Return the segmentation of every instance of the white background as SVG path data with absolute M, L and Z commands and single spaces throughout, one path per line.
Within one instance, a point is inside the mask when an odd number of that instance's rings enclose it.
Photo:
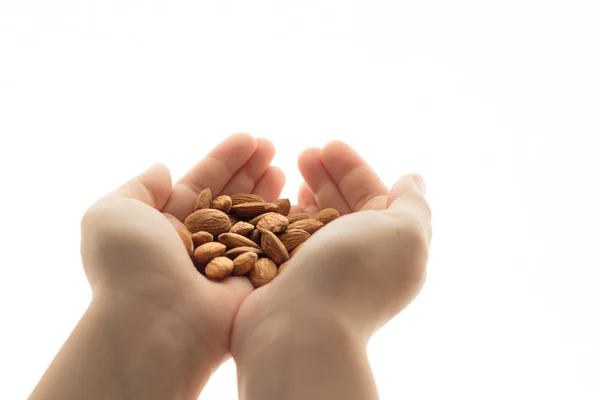
M 339 138 L 355 146 L 389 184 L 406 172 L 422 172 L 427 180 L 434 217 L 434 237 L 427 285 L 419 299 L 375 336 L 368 349 L 382 399 L 600 399 L 600 281 L 599 230 L 600 147 L 595 144 L 600 134 L 600 16 L 595 1 L 318 1 L 0 0 L 0 255 L 0 399 L 26 399 L 86 307 L 91 296 L 79 260 L 79 218 L 94 200 L 158 160 L 167 163 L 176 179 L 226 135 L 240 130 L 272 139 L 279 150 L 275 163 L 287 171 L 288 181 L 284 194 L 293 198 L 300 183 L 295 160 L 301 149 Z M 230 361 L 211 380 L 201 399 L 236 399 L 235 367 Z

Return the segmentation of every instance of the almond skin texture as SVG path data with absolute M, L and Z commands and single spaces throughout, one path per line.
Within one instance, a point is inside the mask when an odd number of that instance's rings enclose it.
M 247 222 L 246 222 L 241 221 L 233 225 L 229 231 L 231 233 L 235 233 L 244 236 L 246 236 L 251 233 L 254 229 L 254 225 L 251 224 Z
M 299 229 L 288 229 L 287 231 L 278 236 L 278 237 L 288 252 L 293 251 L 297 247 L 306 241 L 310 237 L 309 233 L 303 230 Z
M 310 219 L 304 219 L 293 223 L 289 225 L 288 229 L 301 229 L 307 232 L 312 235 L 317 231 L 325 225 L 321 222 L 312 218 Z
M 269 213 L 263 213 L 249 220 L 248 223 L 253 224 L 251 225 L 256 226 L 261 219 Z
M 340 214 L 336 209 L 332 208 L 326 208 L 320 211 L 319 211 L 315 217 L 315 219 L 321 222 L 325 225 L 334 220 L 340 217 Z
M 187 251 L 190 256 L 193 254 L 194 246 L 194 244 L 191 235 L 187 229 L 180 227 L 181 228 L 177 228 L 177 232 L 181 238 Z
M 280 198 L 282 199 L 278 199 L 273 202 L 275 204 L 279 207 L 279 211 L 278 212 L 282 215 L 287 216 L 290 212 L 291 208 L 291 204 L 289 199 L 285 198 Z
M 258 245 L 248 238 L 244 236 L 238 234 L 232 233 L 224 233 L 218 236 L 219 243 L 220 242 L 227 246 L 228 249 L 239 247 L 253 247 L 260 248 Z
M 279 233 L 284 232 L 287 228 L 289 224 L 288 219 L 284 216 L 278 213 L 268 213 L 263 216 L 263 218 L 257 223 L 256 228 L 260 230 L 268 230 L 274 233 Z
M 278 212 L 278 206 L 271 203 L 253 202 L 251 203 L 243 203 L 235 205 L 231 208 L 230 212 L 235 216 L 241 219 L 251 219 L 261 214 L 269 212 Z
M 298 245 L 290 254 L 290 258 L 292 258 L 299 250 L 303 245 L 305 243 Z
M 252 231 L 248 237 L 259 246 L 261 245 L 261 240 L 262 236 L 260 231 L 256 229 L 253 231 Z
M 288 260 L 289 258 L 289 254 L 285 247 L 276 235 L 270 231 L 266 230 L 262 232 L 261 244 L 261 248 L 265 253 L 275 264 L 279 265 Z
M 226 257 L 216 257 L 209 262 L 206 266 L 205 271 L 206 276 L 216 279 L 221 279 L 227 277 L 232 271 L 234 267 L 232 260 Z
M 252 252 L 260 256 L 264 254 L 264 252 L 260 249 L 252 247 L 248 247 L 242 246 L 244 247 L 237 247 L 232 249 L 225 252 L 224 256 L 226 256 L 232 259 L 234 259 L 240 255 L 248 252 Z
M 264 202 L 262 198 L 259 195 L 240 193 L 236 193 L 238 194 L 231 194 L 230 197 L 232 200 L 232 205 L 235 205 L 243 203 L 260 202 Z
M 224 195 L 220 195 L 212 200 L 212 208 L 217 209 L 225 213 L 229 212 L 232 206 L 232 201 L 230 197 L 231 196 Z
M 195 233 L 191 234 L 191 238 L 195 247 L 198 247 L 206 243 L 212 242 L 214 239 L 213 235 L 207 232 L 200 231 Z
M 206 243 L 200 246 L 195 249 L 193 254 L 194 258 L 198 263 L 203 264 L 207 263 L 214 258 L 221 256 L 226 251 L 226 247 L 224 244 L 216 242 L 209 242 L 211 243 Z
M 300 220 L 309 219 L 311 218 L 309 214 L 307 213 L 295 213 L 293 214 L 289 214 L 287 217 L 290 225 L 291 224 Z
M 253 252 L 246 252 L 236 257 L 233 261 L 233 270 L 231 275 L 238 276 L 246 275 L 249 271 L 255 264 L 258 259 L 258 255 Z
M 212 204 L 212 193 L 210 188 L 205 188 L 207 189 L 202 190 L 196 199 L 194 210 L 206 209 L 211 208 Z
M 254 286 L 256 288 L 260 287 L 268 283 L 276 276 L 278 271 L 277 267 L 273 261 L 267 258 L 261 258 L 256 261 L 254 266 L 250 270 L 248 276 L 251 282 Z
M 287 266 L 289 263 L 289 261 L 287 261 L 285 262 L 279 266 L 278 271 L 278 275 L 282 273 L 285 268 L 287 268 Z
M 227 214 L 215 209 L 201 209 L 194 212 L 187 217 L 184 222 L 187 229 L 192 233 L 203 231 L 207 232 L 213 235 L 218 235 L 228 231 L 231 227 L 231 222 Z

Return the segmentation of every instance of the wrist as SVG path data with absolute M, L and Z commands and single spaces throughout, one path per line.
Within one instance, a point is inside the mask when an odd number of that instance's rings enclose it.
M 165 380 L 165 384 L 171 385 L 175 393 L 179 392 L 181 396 L 173 396 L 173 398 L 186 398 L 195 396 L 222 361 L 222 355 L 216 354 L 212 347 L 202 338 L 202 332 L 198 332 L 185 321 L 190 320 L 178 311 L 176 305 L 171 309 L 133 297 L 111 293 L 111 296 L 95 296 L 88 311 L 91 316 L 90 325 L 106 339 L 110 348 L 114 349 L 113 358 L 115 373 L 122 376 L 141 372 L 151 379 Z
M 238 389 L 242 398 L 284 398 L 292 400 L 310 398 L 315 400 L 337 398 L 352 400 L 357 399 L 377 399 L 377 392 L 366 354 L 366 337 L 359 334 L 346 323 L 328 312 L 322 310 L 300 307 L 296 307 L 284 313 L 270 315 L 246 331 L 240 330 L 236 331 L 241 325 L 234 327 L 234 339 L 232 343 L 232 351 L 238 373 Z
M 286 352 L 291 345 L 316 347 L 333 345 L 341 347 L 355 347 L 366 346 L 366 337 L 359 331 L 329 308 L 305 303 L 288 307 L 281 304 L 271 310 L 261 310 L 261 313 L 244 314 L 243 306 L 238 316 L 232 335 L 232 354 L 237 363 L 242 363 L 255 357 L 259 357 L 266 351 L 277 351 Z

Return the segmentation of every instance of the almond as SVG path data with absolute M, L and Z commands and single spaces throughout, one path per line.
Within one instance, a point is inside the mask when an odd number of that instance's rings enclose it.
M 248 277 L 255 288 L 260 287 L 268 283 L 276 276 L 278 271 L 277 267 L 273 261 L 267 258 L 261 258 L 256 261 L 254 266 L 250 269 Z
M 227 247 L 224 244 L 216 242 L 210 242 L 204 244 L 200 246 L 195 249 L 193 254 L 194 258 L 197 262 L 201 264 L 205 264 L 214 258 L 223 255 Z
M 247 247 L 243 246 L 241 247 L 237 247 L 226 251 L 224 255 L 232 259 L 234 259 L 238 256 L 244 253 L 248 252 L 252 252 L 258 255 L 259 256 L 264 254 L 264 252 L 260 249 L 253 247 Z
M 288 227 L 289 223 L 286 217 L 278 213 L 267 213 L 260 220 L 256 225 L 256 228 L 260 230 L 268 230 L 274 233 L 280 233 L 285 231 Z
M 230 233 L 234 233 L 242 235 L 242 236 L 246 236 L 251 233 L 254 229 L 254 225 L 251 224 L 247 222 L 240 221 L 234 225 L 233 225 L 229 231 Z
M 195 204 L 194 210 L 205 209 L 211 208 L 212 202 L 212 193 L 210 188 L 206 188 L 200 192 L 196 199 Z
M 285 268 L 287 268 L 287 267 L 289 263 L 289 261 L 287 261 L 285 262 L 279 266 L 278 271 L 278 275 L 282 273 Z
M 215 209 L 210 209 L 201 209 L 194 212 L 185 219 L 184 223 L 187 229 L 192 233 L 203 231 L 207 232 L 213 235 L 218 235 L 228 231 L 231 227 L 231 223 L 227 214 Z
M 309 232 L 299 229 L 288 229 L 278 237 L 288 252 L 293 250 L 301 244 L 305 242 L 310 236 Z
M 292 214 L 289 214 L 287 217 L 290 224 L 291 224 L 300 220 L 306 219 L 310 219 L 312 217 L 307 213 L 296 213 Z
M 246 252 L 236 257 L 233 261 L 233 270 L 231 274 L 235 276 L 241 276 L 246 274 L 255 264 L 258 259 L 258 255 L 253 252 Z
M 309 218 L 311 219 L 303 219 L 295 222 L 289 225 L 288 229 L 301 229 L 307 232 L 312 235 L 317 231 L 325 225 L 323 223 L 315 219 Z
M 239 247 L 253 247 L 260 248 L 258 245 L 248 238 L 244 236 L 234 233 L 224 233 L 218 236 L 218 241 L 226 245 L 228 249 Z
M 219 210 L 225 213 L 229 212 L 232 206 L 232 201 L 230 196 L 225 195 L 221 195 L 213 199 L 212 204 L 212 208 Z
M 319 211 L 315 217 L 315 219 L 321 222 L 325 225 L 334 220 L 340 217 L 340 214 L 336 209 L 332 208 L 326 208 L 320 211 Z
M 298 245 L 290 254 L 290 258 L 294 257 L 295 255 L 304 244 L 303 242 L 302 244 Z
M 269 212 L 278 212 L 278 206 L 272 203 L 254 202 L 250 203 L 243 203 L 235 205 L 231 208 L 230 212 L 235 216 L 241 219 L 250 219 L 255 217 L 261 214 Z
M 191 234 L 191 238 L 195 247 L 201 246 L 202 245 L 206 243 L 212 242 L 214 239 L 213 235 L 207 232 L 201 231 Z
M 190 256 L 193 254 L 194 248 L 194 244 L 191 235 L 188 230 L 182 227 L 178 228 L 177 227 L 177 232 L 181 238 L 187 251 Z
M 269 257 L 278 265 L 288 260 L 289 258 L 289 254 L 285 247 L 279 239 L 273 232 L 266 230 L 262 231 L 261 243 L 261 247 L 265 254 Z
M 282 215 L 287 216 L 290 212 L 291 208 L 291 204 L 289 199 L 285 198 L 280 198 L 282 199 L 278 199 L 273 202 L 275 204 L 279 207 L 279 211 L 278 212 Z
M 230 197 L 232 201 L 232 205 L 235 205 L 243 203 L 262 202 L 264 202 L 262 198 L 260 196 L 253 194 L 237 193 L 239 194 L 231 194 Z
M 252 225 L 256 226 L 261 219 L 266 215 L 270 213 L 263 213 L 249 220 L 248 223 L 252 224 Z
M 226 257 L 216 257 L 209 262 L 206 266 L 205 271 L 206 276 L 217 279 L 221 279 L 227 277 L 232 271 L 234 267 L 233 261 Z
M 260 246 L 261 242 L 262 234 L 261 236 L 261 231 L 260 231 L 256 229 L 250 233 L 248 237 L 254 242 L 258 245 Z

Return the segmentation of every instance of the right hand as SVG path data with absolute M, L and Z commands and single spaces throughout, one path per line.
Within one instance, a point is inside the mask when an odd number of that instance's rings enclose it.
M 309 325 L 321 320 L 347 328 L 362 341 L 367 339 L 386 322 L 406 307 L 419 292 L 425 280 L 431 234 L 430 209 L 423 196 L 424 185 L 420 176 L 408 175 L 400 179 L 389 191 L 369 166 L 346 144 L 334 141 L 322 149 L 309 149 L 300 156 L 299 165 L 306 183 L 300 190 L 298 212 L 305 211 L 313 214 L 326 207 L 335 207 L 343 215 L 314 234 L 290 261 L 286 270 L 271 283 L 251 293 L 242 304 L 234 326 L 232 348 L 234 355 L 244 353 L 246 344 L 253 347 L 269 328 L 279 326 L 282 318 L 295 325 Z

